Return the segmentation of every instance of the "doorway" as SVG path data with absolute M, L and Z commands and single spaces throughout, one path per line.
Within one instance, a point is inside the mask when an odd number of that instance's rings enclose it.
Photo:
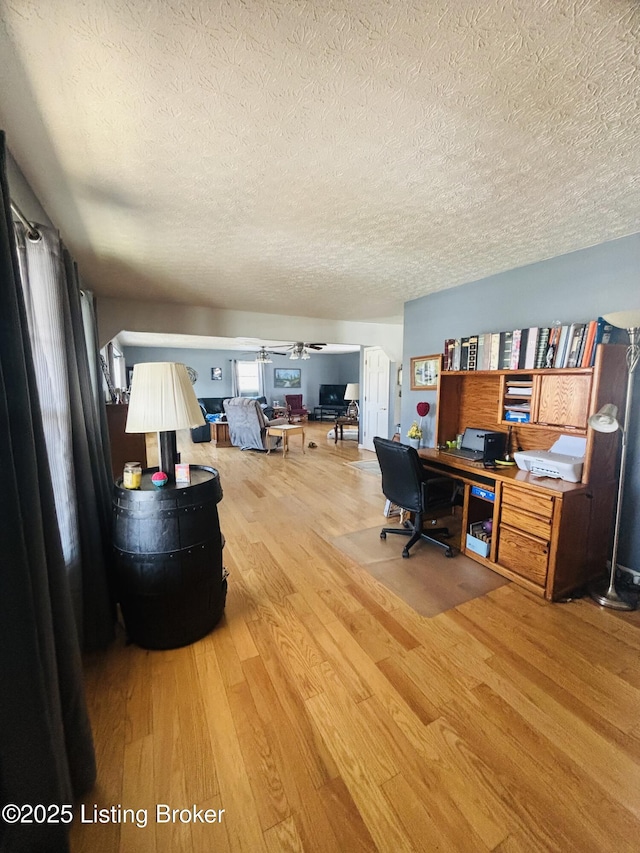
M 365 449 L 374 451 L 373 439 L 375 435 L 385 438 L 389 438 L 389 390 L 390 360 L 380 347 L 372 347 L 364 349 L 364 360 L 363 381 L 364 391 L 363 400 L 364 404 L 361 408 L 362 436 L 362 445 Z

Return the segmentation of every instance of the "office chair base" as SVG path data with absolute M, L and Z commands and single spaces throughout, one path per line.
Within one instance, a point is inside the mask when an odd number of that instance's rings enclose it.
M 454 552 L 451 546 L 447 543 L 433 537 L 421 531 L 416 531 L 410 523 L 405 522 L 405 528 L 408 524 L 408 529 L 396 528 L 383 528 L 380 533 L 380 538 L 385 540 L 388 533 L 391 534 L 410 536 L 411 538 L 402 551 L 402 558 L 410 558 L 410 548 L 416 543 L 421 540 L 437 545 L 445 550 L 445 556 L 449 558 L 454 557 Z M 433 529 L 431 533 L 439 534 L 444 538 L 451 536 L 447 527 Z

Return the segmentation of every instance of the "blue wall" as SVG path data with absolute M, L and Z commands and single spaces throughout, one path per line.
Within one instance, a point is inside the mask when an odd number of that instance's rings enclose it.
M 631 236 L 506 272 L 405 303 L 404 329 L 402 435 L 416 417 L 416 405 L 421 399 L 431 402 L 432 410 L 428 416 L 424 444 L 434 444 L 435 392 L 410 392 L 410 357 L 442 352 L 444 340 L 476 333 L 493 332 L 532 326 L 547 326 L 557 320 L 566 323 L 588 321 L 609 312 L 640 307 L 640 233 Z M 621 532 L 620 562 L 640 572 L 640 382 L 637 371 L 636 377 Z M 623 342 L 627 342 L 627 334 L 621 333 Z
M 316 352 L 309 359 L 292 361 L 288 357 L 273 355 L 273 363 L 265 365 L 265 395 L 268 401 L 278 400 L 284 401 L 284 393 L 302 393 L 305 406 L 311 411 L 318 404 L 319 384 L 342 384 L 359 381 L 360 365 L 360 353 L 324 354 Z M 123 351 L 127 368 L 142 362 L 168 361 L 185 363 L 196 371 L 198 375 L 194 388 L 197 397 L 222 397 L 231 396 L 232 383 L 231 374 L 231 359 L 251 360 L 252 356 L 233 351 L 173 348 L 127 347 Z M 299 368 L 301 372 L 301 389 L 273 388 L 274 368 Z M 222 367 L 222 380 L 211 380 L 211 367 Z

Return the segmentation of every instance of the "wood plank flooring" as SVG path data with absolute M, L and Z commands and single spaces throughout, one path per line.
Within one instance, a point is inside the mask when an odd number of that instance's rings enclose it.
M 173 853 L 319 851 L 454 851 L 622 853 L 640 848 L 640 613 L 620 614 L 599 608 L 588 599 L 552 605 L 508 584 L 429 619 L 421 616 L 330 542 L 336 537 L 384 523 L 379 479 L 343 463 L 373 457 L 353 442 L 327 440 L 328 423 L 308 425 L 306 438 L 319 444 L 304 455 L 294 441 L 287 458 L 191 443 L 187 433 L 178 435 L 184 461 L 212 465 L 220 471 L 224 497 L 219 507 L 230 586 L 224 620 L 208 637 L 186 648 L 156 653 L 118 642 L 107 652 L 86 660 L 86 682 L 98 760 L 98 785 L 85 801 L 86 817 L 97 809 L 130 809 L 126 822 L 73 823 L 73 853 Z M 184 812 L 171 822 L 156 822 L 156 804 L 214 815 L 215 823 L 195 821 Z M 397 551 L 402 543 L 389 536 L 386 546 Z

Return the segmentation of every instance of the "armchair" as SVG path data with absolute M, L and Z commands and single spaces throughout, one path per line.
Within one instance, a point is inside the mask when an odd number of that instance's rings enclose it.
M 451 557 L 455 554 L 449 544 L 422 531 L 425 514 L 444 509 L 452 510 L 457 500 L 459 490 L 457 480 L 432 474 L 424 469 L 416 450 L 410 446 L 375 436 L 373 441 L 382 474 L 382 491 L 387 499 L 401 508 L 413 514 L 414 522 L 405 522 L 404 527 L 382 528 L 380 538 L 385 539 L 388 533 L 409 536 L 410 540 L 403 549 L 402 556 L 406 558 L 410 556 L 409 549 L 417 542 L 422 539 L 445 549 L 445 556 Z M 431 529 L 431 533 L 448 536 L 450 531 L 445 527 Z
M 304 422 L 308 421 L 308 410 L 304 407 L 302 402 L 303 398 L 303 394 L 298 394 L 294 395 L 285 395 L 285 399 L 288 411 L 288 418 L 290 423 L 299 422 Z
M 251 398 L 236 397 L 224 400 L 224 408 L 227 418 L 231 444 L 244 450 L 249 449 L 264 451 L 268 449 L 268 441 L 273 442 L 274 448 L 282 439 L 267 438 L 267 429 L 268 425 L 286 424 L 288 419 L 282 418 L 270 420 L 266 417 L 259 401 Z

